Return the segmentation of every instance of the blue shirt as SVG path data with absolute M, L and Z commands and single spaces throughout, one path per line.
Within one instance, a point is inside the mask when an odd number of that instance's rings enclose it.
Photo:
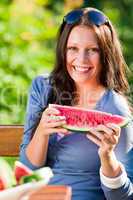
M 133 200 L 133 133 L 133 124 L 131 123 L 126 127 L 121 129 L 121 134 L 119 142 L 115 149 L 116 156 L 119 161 L 124 165 L 128 177 L 124 185 L 116 189 L 109 188 L 104 185 L 100 180 L 99 170 L 100 168 L 100 160 L 98 154 L 98 146 L 88 139 L 85 134 L 78 132 L 74 132 L 59 139 L 58 138 L 58 133 L 54 133 L 50 136 L 49 141 L 48 151 L 47 158 L 47 162 L 43 165 L 51 167 L 54 173 L 54 177 L 50 180 L 49 184 L 56 185 L 68 185 L 72 187 L 72 200 L 117 200 Z M 41 117 L 42 113 L 45 109 L 49 102 L 49 98 L 51 90 L 51 85 L 48 77 L 38 76 L 33 81 L 30 89 L 27 108 L 26 120 L 24 130 L 24 134 L 20 152 L 20 161 L 32 169 L 37 169 L 38 167 L 33 165 L 28 159 L 26 155 L 25 150 L 31 139 L 33 135 Z M 127 117 L 129 117 L 130 112 L 127 104 L 124 98 L 119 94 L 112 90 L 107 90 L 102 97 L 98 102 L 95 108 L 96 110 L 108 112 L 114 114 L 118 114 Z

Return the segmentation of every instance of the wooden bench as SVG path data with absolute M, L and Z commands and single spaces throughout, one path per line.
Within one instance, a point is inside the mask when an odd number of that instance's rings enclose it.
M 23 125 L 0 125 L 0 156 L 7 156 L 14 157 L 19 155 L 19 147 L 22 140 L 23 132 Z M 29 194 L 29 200 L 43 200 L 41 199 L 50 200 L 71 200 L 71 188 L 68 186 L 61 186 L 51 185 L 49 186 L 45 186 L 34 192 L 34 191 Z
M 70 187 L 62 186 L 58 186 L 48 185 L 50 186 L 45 186 L 41 188 L 36 191 L 29 192 L 26 196 L 28 196 L 28 200 L 71 200 L 71 189 Z
M 18 156 L 19 154 L 19 146 L 22 140 L 23 132 L 23 126 L 21 125 L 0 125 L 0 156 Z

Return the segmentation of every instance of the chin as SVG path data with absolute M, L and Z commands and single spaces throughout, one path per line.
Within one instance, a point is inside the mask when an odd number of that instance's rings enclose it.
M 90 81 L 89 80 L 88 78 L 79 78 L 71 77 L 74 81 L 76 83 L 80 84 L 84 84 Z

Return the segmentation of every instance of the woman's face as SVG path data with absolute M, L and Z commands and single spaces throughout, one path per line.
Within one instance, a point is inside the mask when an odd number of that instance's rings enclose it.
M 96 36 L 93 30 L 90 28 L 86 26 L 82 25 L 77 25 L 79 26 L 74 27 L 70 33 L 67 44 L 66 63 L 67 68 L 68 72 L 71 77 L 77 84 L 79 83 L 83 84 L 84 83 L 92 83 L 94 84 L 98 82 L 99 73 L 101 68 L 100 57 L 100 52 Z

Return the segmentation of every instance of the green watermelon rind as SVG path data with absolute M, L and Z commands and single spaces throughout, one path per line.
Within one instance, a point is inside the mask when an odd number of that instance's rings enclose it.
M 83 128 L 75 126 L 67 125 L 63 125 L 62 127 L 70 131 L 74 131 L 83 132 L 89 132 L 91 127 L 83 127 Z M 126 127 L 128 125 L 128 121 L 126 118 L 125 121 L 121 122 L 123 123 L 117 124 L 117 125 L 122 128 Z
M 123 128 L 127 126 L 129 124 L 130 120 L 129 118 L 125 118 L 122 123 L 117 124 L 119 125 L 119 127 Z M 123 116 L 123 118 L 124 118 L 124 117 Z
M 16 185 L 16 180 L 12 169 L 6 160 L 3 160 L 5 159 L 0 157 L 0 178 L 3 182 L 5 189 L 8 188 L 9 188 Z
M 114 115 L 110 113 L 100 111 L 87 109 L 83 108 L 75 107 L 70 108 L 70 106 L 64 106 L 56 104 L 49 104 L 49 108 L 50 107 L 58 109 L 58 107 L 61 107 L 67 109 L 71 109 L 79 111 L 83 111 L 99 113 L 103 115 L 105 114 L 106 115 L 111 116 L 115 118 L 115 117 L 117 118 L 121 118 L 121 123 L 115 123 L 114 121 L 114 125 L 115 124 L 122 128 L 127 126 L 130 120 L 129 118 L 124 117 L 120 115 Z M 91 127 L 82 127 L 70 125 L 66 124 L 67 125 L 63 125 L 63 129 L 64 128 L 71 131 L 84 132 L 89 132 L 89 131 Z
M 133 122 L 133 116 L 132 116 L 125 118 L 124 124 L 123 122 L 122 124 L 121 122 L 120 127 L 123 128 L 127 126 L 131 123 Z
M 52 178 L 53 176 L 52 170 L 48 167 L 43 167 L 41 168 L 40 168 L 36 170 L 33 171 L 33 174 L 24 176 L 20 178 L 20 182 L 18 183 L 22 184 L 30 182 L 34 182 L 42 180 L 48 178 L 46 177 Z
M 22 184 L 31 182 L 35 182 L 41 180 L 39 176 L 36 174 L 32 174 L 30 175 L 22 176 L 20 179 L 19 184 Z
M 70 131 L 74 131 L 85 132 L 89 132 L 90 129 L 88 128 L 90 127 L 86 128 L 87 127 L 83 128 L 75 126 L 67 125 L 63 125 L 62 127 Z

